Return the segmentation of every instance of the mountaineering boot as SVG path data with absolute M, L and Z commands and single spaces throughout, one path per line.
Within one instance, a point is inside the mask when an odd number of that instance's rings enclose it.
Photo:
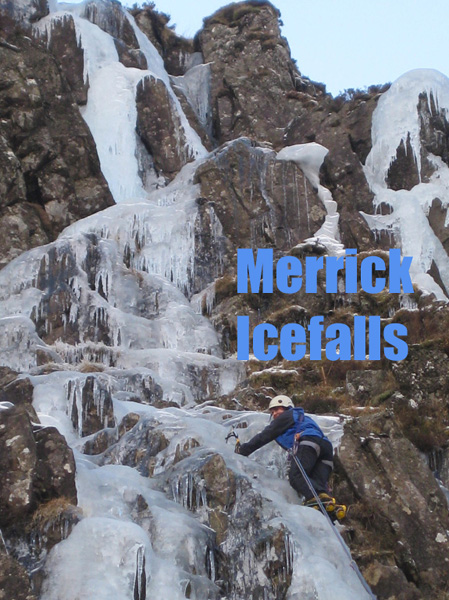
M 319 493 L 319 500 L 326 510 L 326 511 L 333 522 L 342 520 L 345 516 L 348 508 L 344 505 L 340 505 L 336 504 L 336 499 L 325 493 Z M 310 507 L 320 511 L 320 507 L 316 499 L 313 497 L 303 502 L 303 505 L 309 507 Z

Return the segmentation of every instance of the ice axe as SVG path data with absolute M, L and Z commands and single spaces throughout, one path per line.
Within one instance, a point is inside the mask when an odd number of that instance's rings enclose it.
M 238 453 L 239 453 L 240 443 L 240 441 L 237 434 L 235 432 L 235 428 L 234 426 L 230 432 L 229 432 L 225 438 L 226 444 L 230 438 L 234 437 L 236 438 L 235 447 L 235 452 Z

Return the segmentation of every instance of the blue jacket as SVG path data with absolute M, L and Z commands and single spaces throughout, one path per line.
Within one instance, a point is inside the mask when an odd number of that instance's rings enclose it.
M 283 448 L 287 450 L 293 448 L 295 435 L 298 433 L 302 436 L 314 436 L 323 439 L 325 437 L 322 431 L 314 420 L 304 414 L 304 410 L 301 408 L 293 408 L 292 411 L 293 412 L 294 424 L 276 438 L 277 443 Z
M 295 434 L 299 433 L 303 436 L 313 436 L 322 439 L 327 439 L 319 427 L 314 420 L 304 414 L 303 408 L 289 408 L 275 419 L 261 432 L 247 442 L 240 445 L 240 455 L 248 456 L 253 452 L 268 443 L 275 440 L 283 448 L 287 450 L 293 447 Z

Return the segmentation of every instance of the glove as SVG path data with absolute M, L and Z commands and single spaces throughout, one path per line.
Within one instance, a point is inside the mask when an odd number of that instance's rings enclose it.
M 234 451 L 243 456 L 248 456 L 250 453 L 247 448 L 247 444 L 246 443 L 242 444 L 238 441 L 237 445 L 236 443 L 236 450 Z M 238 450 L 237 448 L 238 446 Z
M 238 438 L 235 444 L 235 450 L 234 448 L 235 453 L 240 454 L 240 447 L 241 445 L 239 440 Z

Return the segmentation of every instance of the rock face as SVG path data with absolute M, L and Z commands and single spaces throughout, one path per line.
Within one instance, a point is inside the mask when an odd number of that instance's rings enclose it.
M 322 420 L 336 445 L 344 427 L 333 486 L 337 498 L 351 507 L 342 533 L 378 600 L 447 600 L 448 512 L 442 486 L 449 487 L 447 378 L 449 313 L 445 302 L 417 288 L 412 294 L 343 293 L 343 273 L 336 293 L 328 294 L 323 273 L 317 275 L 317 293 L 236 294 L 236 248 L 272 248 L 275 261 L 286 255 L 317 259 L 343 247 L 359 249 L 359 258 L 380 257 L 389 267 L 387 248 L 405 243 L 398 222 L 393 199 L 438 181 L 439 171 L 449 164 L 449 124 L 433 93 L 420 88 L 416 98 L 417 139 L 409 134 L 395 141 L 381 186 L 386 196 L 376 198 L 369 184 L 376 144 L 371 125 L 390 85 L 333 97 L 298 71 L 280 31 L 279 12 L 269 1 L 233 3 L 206 19 L 195 40 L 184 40 L 169 27 L 169 18 L 149 5 L 131 12 L 160 55 L 145 43 L 121 6 L 114 1 L 96 0 L 39 28 L 41 38 L 33 39 L 29 27 L 49 12 L 45 1 L 0 2 L 0 268 L 0 425 L 0 597 L 33 599 L 41 594 L 71 600 L 95 596 L 99 587 L 78 589 L 76 583 L 90 584 L 91 571 L 68 586 L 62 575 L 80 552 L 110 575 L 111 555 L 118 556 L 127 596 L 142 600 L 181 591 L 185 597 L 236 600 L 244 597 L 320 599 L 320 571 L 340 573 L 343 563 L 320 515 L 304 507 L 285 481 L 285 456 L 271 446 L 249 459 L 236 456 L 223 438 L 234 428 L 245 441 L 267 424 L 262 411 L 276 393 L 287 393 L 310 413 L 339 413 L 339 419 Z M 249 315 L 251 326 L 267 321 L 278 329 L 293 321 L 307 329 L 312 316 L 323 315 L 323 326 L 341 322 L 352 327 L 354 315 L 380 317 L 382 325 L 402 323 L 408 327 L 409 356 L 396 365 L 384 360 L 322 361 L 248 360 L 244 366 L 235 362 L 237 315 Z M 93 87 L 86 68 L 89 51 L 107 39 L 107 67 L 131 99 L 119 137 L 106 143 L 106 156 L 116 154 L 122 171 L 108 175 L 115 183 L 134 169 L 144 201 L 127 202 L 114 206 L 89 129 L 83 119 Z M 449 289 L 444 263 L 449 246 L 446 195 L 427 192 L 421 223 L 434 243 L 422 276 L 431 275 L 444 297 Z M 345 570 L 339 600 L 360 600 L 363 592 Z M 304 150 L 310 163 L 281 158 L 293 146 Z M 80 19 L 87 20 L 93 47 L 79 36 Z M 76 490 L 74 452 L 79 459 Z M 330 223 L 339 221 L 329 242 Z M 131 147 L 129 163 L 120 154 Z M 98 151 L 105 139 L 96 137 Z
M 318 230 L 324 221 L 325 209 L 300 169 L 292 162 L 276 161 L 276 153 L 268 148 L 255 145 L 248 138 L 242 138 L 226 145 L 209 160 L 204 162 L 196 172 L 195 179 L 201 185 L 201 199 L 215 212 L 224 234 L 234 254 L 236 248 L 248 246 L 253 248 L 272 247 L 281 250 L 289 249 Z M 227 264 L 233 263 L 228 257 Z
M 359 556 L 361 564 L 366 567 L 365 576 L 373 591 L 379 597 L 391 598 L 396 594 L 403 599 L 428 598 L 444 598 L 448 592 L 446 575 L 448 571 L 447 557 L 449 541 L 447 533 L 449 522 L 446 499 L 426 463 L 411 443 L 405 439 L 396 425 L 393 412 L 384 411 L 373 417 L 360 419 L 347 424 L 338 457 L 339 468 L 344 472 L 345 481 L 336 488 L 340 498 L 352 506 L 350 523 L 354 522 L 358 524 L 347 532 L 351 539 L 350 546 Z
M 26 26 L 48 15 L 49 11 L 49 7 L 48 0 L 20 0 L 16 2 L 12 0 L 2 0 L 0 3 L 0 10 L 7 12 L 10 16 L 23 25 Z
M 270 2 L 247 2 L 227 6 L 205 20 L 204 27 L 198 35 L 198 42 L 205 62 L 211 62 L 212 84 L 211 95 L 212 99 L 214 135 L 220 144 L 240 136 L 252 137 L 260 141 L 268 141 L 278 148 L 282 146 L 284 131 L 295 112 L 302 109 L 302 100 L 311 105 L 316 105 L 317 99 L 323 97 L 323 88 L 301 77 L 291 59 L 288 44 L 280 35 L 279 22 L 280 13 Z
M 68 535 L 72 525 L 80 517 L 74 506 L 77 502 L 77 493 L 75 483 L 75 463 L 72 450 L 68 446 L 64 437 L 53 427 L 42 427 L 31 405 L 33 386 L 25 379 L 17 379 L 17 373 L 2 368 L 0 396 L 0 473 L 2 484 L 0 495 L 0 526 L 2 530 L 2 545 L 0 549 L 1 576 L 0 589 L 5 597 L 33 600 L 39 592 L 43 560 L 50 549 Z M 30 582 L 29 573 L 34 570 L 34 582 Z M 33 544 L 32 539 L 40 538 L 40 545 Z M 16 559 L 20 555 L 21 565 Z M 29 412 L 33 413 L 31 422 Z
M 371 212 L 373 196 L 362 169 L 371 146 L 371 117 L 379 97 L 379 91 L 375 88 L 370 92 L 356 94 L 347 101 L 327 97 L 294 117 L 285 129 L 284 140 L 286 145 L 310 142 L 317 142 L 329 149 L 322 170 L 323 183 L 331 192 L 338 205 L 341 216 L 340 221 L 340 232 L 343 243 L 347 246 L 355 245 L 360 251 L 373 247 L 372 234 L 359 211 Z M 381 90 L 385 91 L 386 86 Z
M 1 127 L 0 132 L 0 187 L 2 191 L 0 207 L 0 226 L 2 245 L 0 252 L 0 266 L 4 265 L 28 248 L 52 241 L 63 228 L 72 222 L 111 205 L 113 201 L 101 171 L 92 138 L 77 108 L 70 88 L 54 60 L 44 48 L 14 30 L 15 24 L 5 16 L 0 15 L 5 44 L 0 46 L 0 55 L 2 66 L 2 82 L 0 96 Z
M 76 504 L 76 491 L 74 479 L 75 467 L 72 451 L 68 447 L 63 437 L 55 428 L 40 428 L 39 425 L 33 426 L 24 407 L 11 402 L 14 398 L 6 390 L 3 397 L 11 400 L 4 400 L 6 406 L 1 410 L 2 463 L 1 468 L 3 485 L 1 494 L 2 526 L 10 527 L 19 523 L 29 517 L 39 504 L 59 497 L 63 497 Z
M 177 76 L 184 75 L 189 68 L 199 59 L 198 54 L 196 51 L 194 41 L 179 37 L 168 24 L 170 19 L 168 15 L 157 11 L 154 7 L 144 6 L 141 8 L 133 8 L 131 11 L 139 27 L 153 44 L 163 59 L 166 70 L 170 75 Z
M 172 99 L 164 83 L 151 77 L 147 77 L 137 86 L 137 110 L 138 114 L 136 127 L 139 135 L 150 154 L 154 157 L 157 173 L 166 177 L 169 181 L 176 175 L 187 162 L 193 159 L 193 155 L 189 151 L 184 131 Z

